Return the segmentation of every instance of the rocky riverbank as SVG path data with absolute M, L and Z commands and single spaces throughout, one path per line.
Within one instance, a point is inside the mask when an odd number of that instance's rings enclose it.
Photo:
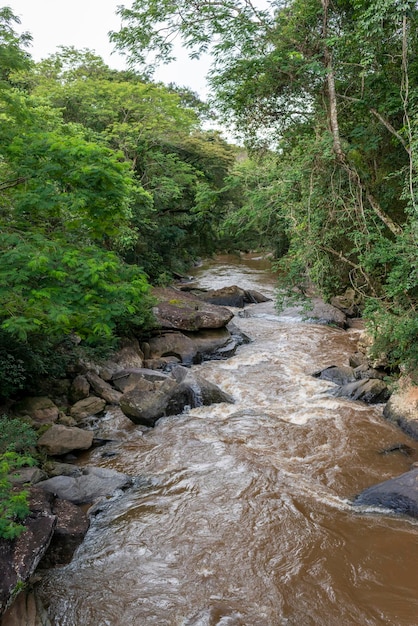
M 81 362 L 74 364 L 68 378 L 59 380 L 48 396 L 26 397 L 10 407 L 10 414 L 23 419 L 38 431 L 37 449 L 43 458 L 42 468 L 33 467 L 24 468 L 9 477 L 17 492 L 24 488 L 29 490 L 30 514 L 24 522 L 26 531 L 15 541 L 0 540 L 0 616 L 39 567 L 50 567 L 68 563 L 87 531 L 89 524 L 88 506 L 91 514 L 100 500 L 131 486 L 137 479 L 114 471 L 96 467 L 80 468 L 74 463 L 79 453 L 107 442 L 96 435 L 100 419 L 111 406 L 118 406 L 133 423 L 151 427 L 163 416 L 178 414 L 191 407 L 221 402 L 234 402 L 233 398 L 218 387 L 195 374 L 190 366 L 207 358 L 222 359 L 233 355 L 239 344 L 250 341 L 231 321 L 234 314 L 230 309 L 175 288 L 160 288 L 153 291 L 157 302 L 154 310 L 155 330 L 142 342 L 133 336 L 124 340 L 120 349 L 104 362 Z M 233 287 L 218 295 L 230 306 L 243 306 L 247 303 L 267 300 L 260 294 Z M 218 294 L 209 294 L 216 302 Z

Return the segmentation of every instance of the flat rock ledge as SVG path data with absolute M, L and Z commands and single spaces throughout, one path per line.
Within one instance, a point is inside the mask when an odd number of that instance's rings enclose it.
M 120 489 L 125 489 L 132 485 L 133 481 L 131 477 L 122 473 L 109 469 L 98 467 L 87 467 L 82 470 L 81 476 L 56 476 L 41 482 L 37 483 L 37 486 L 47 492 L 78 505 L 83 504 L 91 503 L 99 498 L 110 496 L 116 491 Z
M 353 504 L 356 506 L 368 506 L 382 508 L 391 510 L 396 513 L 411 516 L 418 519 L 418 468 L 415 468 L 395 478 L 387 480 L 383 482 L 368 488 L 362 492 L 354 499 Z
M 152 295 L 157 299 L 157 304 L 153 311 L 158 327 L 165 329 L 173 329 L 189 331 L 196 331 L 201 329 L 218 328 L 225 326 L 233 318 L 233 313 L 227 308 L 204 302 L 197 297 L 189 293 L 186 293 L 174 288 L 153 288 Z

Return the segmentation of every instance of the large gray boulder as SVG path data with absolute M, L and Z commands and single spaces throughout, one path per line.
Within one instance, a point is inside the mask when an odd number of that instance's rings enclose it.
M 90 503 L 100 497 L 107 496 L 111 496 L 116 490 L 126 488 L 132 484 L 132 479 L 127 475 L 109 469 L 97 467 L 88 467 L 83 470 L 82 476 L 57 476 L 41 482 L 36 485 L 48 492 L 56 495 L 60 498 L 67 500 L 75 504 L 83 504 Z
M 179 366 L 172 370 L 175 377 L 179 384 L 167 407 L 168 414 L 179 414 L 187 405 L 191 408 L 199 406 L 207 406 L 217 403 L 234 403 L 233 397 L 225 392 L 216 385 L 197 373 L 189 369 Z
M 343 312 L 330 304 L 324 302 L 317 298 L 312 299 L 312 308 L 305 313 L 305 317 L 310 320 L 320 323 L 339 327 L 343 329 L 347 327 L 347 317 Z
M 411 381 L 404 379 L 397 390 L 393 393 L 385 407 L 383 413 L 384 417 L 396 424 L 415 439 L 418 439 L 418 387 L 412 384 Z
M 211 329 L 202 329 L 196 332 L 186 331 L 166 331 L 152 337 L 148 340 L 147 352 L 149 356 L 148 362 L 152 363 L 168 357 L 176 357 L 178 362 L 186 365 L 190 365 L 194 363 L 199 363 L 203 360 L 215 357 L 219 358 L 232 356 L 240 342 L 237 337 L 233 337 L 226 327 Z
M 314 373 L 313 376 L 320 379 L 329 381 L 337 385 L 343 385 L 354 382 L 356 378 L 354 370 L 352 367 L 344 366 L 331 366 L 319 371 Z
M 148 352 L 149 356 L 147 361 L 151 361 L 159 359 L 162 357 L 174 356 L 181 362 L 187 364 L 192 364 L 194 361 L 197 354 L 197 347 L 194 343 L 193 340 L 181 332 L 175 331 L 167 331 L 150 338 L 148 342 L 149 350 Z
M 228 394 L 224 392 L 216 385 L 206 380 L 191 370 L 181 366 L 174 366 L 172 376 L 161 382 L 154 382 L 143 379 L 139 381 L 137 386 L 122 396 L 120 405 L 124 414 L 135 423 L 151 427 L 155 425 L 156 421 L 164 416 L 180 414 L 186 407 L 191 408 L 198 406 L 224 402 L 234 402 L 233 398 Z
M 226 325 L 233 318 L 233 313 L 226 308 L 204 302 L 194 295 L 172 288 L 154 288 L 152 293 L 157 300 L 157 304 L 153 310 L 156 320 L 157 326 L 166 329 L 172 329 L 192 331 L 196 331 L 205 328 L 219 328 Z
M 144 379 L 132 390 L 122 395 L 120 403 L 121 410 L 133 423 L 148 426 L 153 426 L 157 420 L 167 414 L 167 406 L 177 387 L 176 381 L 172 378 L 168 378 L 162 382 L 152 382 Z
M 46 453 L 53 456 L 59 456 L 75 450 L 84 450 L 88 449 L 92 446 L 93 438 L 93 432 L 84 430 L 76 427 L 67 427 L 63 425 L 53 425 L 39 438 L 37 444 L 40 449 Z
M 216 355 L 221 356 L 232 356 L 240 342 L 237 339 L 232 337 L 227 327 L 223 327 L 218 329 L 206 329 L 193 333 L 189 332 L 185 332 L 186 336 L 192 340 L 195 352 L 195 360 L 200 362 Z
M 359 494 L 355 499 L 353 504 L 386 508 L 401 514 L 405 514 L 414 517 L 418 517 L 418 467 L 405 473 L 395 478 L 391 479 L 370 487 Z
M 131 368 L 114 374 L 112 378 L 113 385 L 123 394 L 135 389 L 144 379 L 151 382 L 164 381 L 169 377 L 169 374 L 156 370 L 144 368 Z
M 246 290 L 234 285 L 214 290 L 202 291 L 197 294 L 200 299 L 208 303 L 224 306 L 228 306 L 238 308 L 242 308 L 247 304 L 251 304 L 265 302 L 270 300 L 258 291 L 252 290 Z

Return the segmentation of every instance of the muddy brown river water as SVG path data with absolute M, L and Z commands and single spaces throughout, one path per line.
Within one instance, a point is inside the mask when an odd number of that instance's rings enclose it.
M 38 589 L 53 626 L 418 626 L 418 522 L 380 510 L 353 508 L 350 499 L 363 488 L 406 471 L 417 457 L 379 453 L 385 448 L 402 441 L 417 450 L 417 444 L 382 418 L 382 406 L 370 406 L 330 396 L 331 383 L 311 377 L 313 371 L 331 365 L 346 365 L 358 336 L 356 331 L 345 331 L 302 321 L 299 311 L 290 310 L 278 315 L 271 302 L 247 307 L 243 316 L 236 315 L 235 323 L 254 340 L 229 360 L 206 362 L 196 367 L 203 375 L 234 396 L 235 404 L 196 408 L 185 414 L 161 419 L 153 430 L 136 427 L 115 410 L 104 418 L 102 430 L 118 441 L 110 446 L 116 457 L 103 457 L 103 448 L 97 448 L 87 461 L 140 477 L 135 488 L 109 502 L 104 512 L 96 517 L 84 542 L 69 565 L 49 572 Z M 196 270 L 196 283 L 211 289 L 234 284 L 273 295 L 275 280 L 263 259 L 220 257 Z

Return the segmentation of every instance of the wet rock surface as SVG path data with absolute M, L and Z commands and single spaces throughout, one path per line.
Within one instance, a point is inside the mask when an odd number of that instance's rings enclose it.
M 41 562 L 43 568 L 66 564 L 70 562 L 75 551 L 82 542 L 86 534 L 89 527 L 89 520 L 87 514 L 78 506 L 69 501 L 58 498 L 54 500 L 52 507 L 52 512 L 56 516 L 57 521 L 51 542 Z
M 136 424 L 152 426 L 162 417 L 181 413 L 184 409 L 221 402 L 233 402 L 233 398 L 224 392 L 216 385 L 205 380 L 190 369 L 177 365 L 172 369 L 171 376 L 162 381 L 153 382 L 144 378 L 139 380 L 135 387 L 122 396 L 120 405 L 124 414 Z
M 352 400 L 362 401 L 369 404 L 377 404 L 386 402 L 390 396 L 390 392 L 386 384 L 382 381 L 378 379 L 362 379 L 357 381 L 340 386 L 333 394 L 336 397 L 346 397 Z
M 392 510 L 397 513 L 418 517 L 418 467 L 405 473 L 395 478 L 383 482 L 368 488 L 361 493 L 354 499 L 353 504 L 357 506 L 374 506 Z
M 215 290 L 194 290 L 194 294 L 200 299 L 205 302 L 222 306 L 228 306 L 238 308 L 242 308 L 247 304 L 252 304 L 270 301 L 271 300 L 259 292 L 254 290 L 246 290 L 234 285 Z
M 4 612 L 21 590 L 40 564 L 44 567 L 60 565 L 70 562 L 74 552 L 83 540 L 89 526 L 87 515 L 78 507 L 67 501 L 61 500 L 38 486 L 29 488 L 29 501 L 30 513 L 23 523 L 25 530 L 18 538 L 12 541 L 0 540 L 0 615 Z M 29 608 L 21 603 L 16 614 L 22 618 Z M 34 606 L 29 611 L 34 620 L 36 612 Z M 21 621 L 20 625 L 27 624 L 31 626 L 32 622 Z

